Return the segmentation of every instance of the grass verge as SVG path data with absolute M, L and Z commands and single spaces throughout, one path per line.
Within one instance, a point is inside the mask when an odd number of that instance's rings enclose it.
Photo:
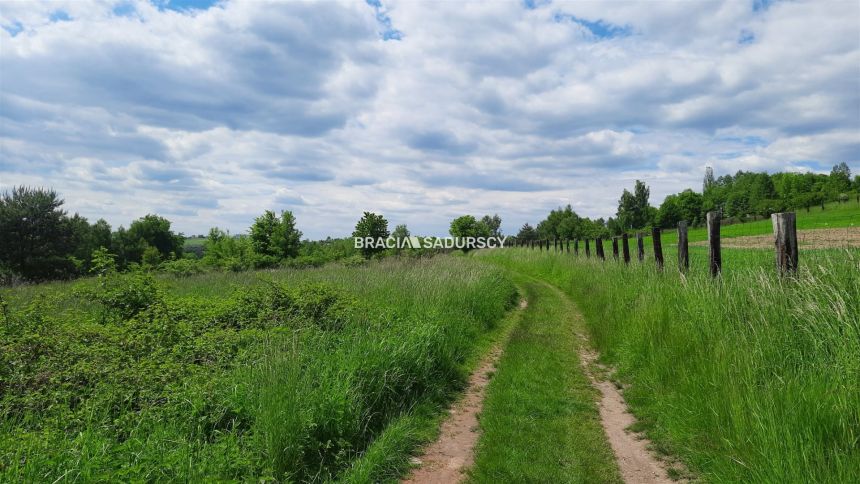
M 801 270 L 796 278 L 784 279 L 774 274 L 772 255 L 764 251 L 726 250 L 722 256 L 732 263 L 721 279 L 711 280 L 698 255 L 687 277 L 680 277 L 671 262 L 675 254 L 669 250 L 665 274 L 657 273 L 650 260 L 648 264 L 607 262 L 570 255 L 519 249 L 480 253 L 479 257 L 550 282 L 572 296 L 585 316 L 591 338 L 604 360 L 618 368 L 618 377 L 630 385 L 624 396 L 646 433 L 662 451 L 679 456 L 694 473 L 711 482 L 854 482 L 860 474 L 860 295 L 860 251 L 832 250 L 802 252 Z

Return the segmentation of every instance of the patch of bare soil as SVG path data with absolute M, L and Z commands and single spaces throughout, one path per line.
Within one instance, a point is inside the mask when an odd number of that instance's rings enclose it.
M 798 230 L 798 246 L 802 248 L 818 249 L 827 248 L 860 248 L 860 227 L 848 227 L 844 228 Z M 774 248 L 774 239 L 772 235 L 760 235 L 758 236 L 745 236 L 721 239 L 721 246 L 725 248 Z M 690 245 L 707 246 L 707 241 L 701 241 Z
M 412 461 L 418 466 L 404 482 L 411 484 L 447 484 L 459 482 L 465 477 L 464 473 L 474 463 L 474 448 L 478 440 L 478 416 L 482 408 L 486 389 L 496 364 L 502 353 L 502 346 L 495 346 L 484 359 L 477 370 L 471 375 L 465 395 L 449 409 L 450 416 L 442 425 L 438 439 L 425 449 L 424 453 Z M 522 299 L 519 308 L 524 309 L 527 305 L 527 301 Z
M 594 385 L 601 393 L 601 399 L 598 405 L 602 423 L 609 442 L 616 457 L 622 477 L 626 483 L 647 484 L 680 482 L 669 477 L 671 468 L 676 476 L 687 474 L 678 463 L 670 463 L 656 458 L 649 449 L 650 441 L 640 434 L 634 433 L 628 429 L 637 421 L 629 411 L 621 393 L 614 384 L 605 378 L 609 369 L 597 363 L 598 354 L 582 346 L 580 353 L 580 359 L 582 366 Z M 581 341 L 586 342 L 585 335 L 580 335 Z

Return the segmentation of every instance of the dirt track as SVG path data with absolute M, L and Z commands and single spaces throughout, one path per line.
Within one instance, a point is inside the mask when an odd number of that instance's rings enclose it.
M 845 228 L 798 230 L 798 247 L 812 249 L 835 248 L 860 248 L 860 227 L 849 227 Z M 724 248 L 773 248 L 774 240 L 772 235 L 745 236 L 721 239 L 721 245 Z M 699 246 L 707 246 L 707 241 L 700 241 L 690 245 Z
M 495 346 L 481 363 L 479 368 L 471 375 L 465 395 L 450 410 L 450 416 L 442 425 L 438 439 L 429 446 L 422 455 L 413 461 L 418 466 L 404 483 L 415 484 L 446 484 L 459 482 L 464 478 L 464 472 L 474 463 L 474 448 L 478 439 L 478 416 L 483 406 L 485 390 L 493 370 L 502 353 L 502 346 Z M 522 300 L 520 304 L 521 311 L 527 306 L 527 300 Z

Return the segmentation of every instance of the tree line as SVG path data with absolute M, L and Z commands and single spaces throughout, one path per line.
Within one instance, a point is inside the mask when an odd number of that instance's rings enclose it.
M 154 214 L 149 214 L 115 230 L 103 218 L 91 223 L 79 214 L 69 215 L 62 207 L 64 202 L 54 190 L 21 186 L 0 195 L 0 283 L 20 280 L 32 282 L 73 278 L 110 269 L 121 271 L 156 268 L 179 275 L 187 275 L 209 269 L 236 271 L 284 266 L 316 266 L 336 260 L 357 263 L 365 259 L 400 253 L 402 251 L 371 248 L 356 250 L 352 238 L 331 239 L 316 241 L 304 240 L 292 212 L 267 210 L 253 221 L 247 234 L 233 235 L 217 227 L 210 229 L 200 252 L 185 250 L 185 235 L 173 231 L 170 220 Z M 365 212 L 354 228 L 353 237 L 410 237 L 406 225 L 399 225 L 389 234 L 387 220 L 381 215 Z M 410 251 L 410 255 L 422 256 L 426 251 Z
M 804 210 L 830 202 L 847 202 L 851 197 L 860 198 L 860 176 L 851 177 L 851 171 L 845 162 L 834 166 L 829 175 L 810 173 L 773 173 L 739 171 L 734 175 L 715 176 L 712 168 L 706 168 L 701 193 L 690 189 L 666 197 L 659 207 L 650 206 L 650 190 L 644 182 L 636 180 L 633 191 L 623 190 L 614 217 L 591 219 L 577 215 L 569 205 L 551 211 L 548 216 L 535 227 L 525 223 L 516 237 L 521 240 L 596 238 L 610 236 L 652 227 L 673 228 L 682 220 L 694 226 L 704 225 L 706 212 L 719 210 L 726 220 L 742 222 L 748 218 L 757 216 L 766 217 L 776 212 Z

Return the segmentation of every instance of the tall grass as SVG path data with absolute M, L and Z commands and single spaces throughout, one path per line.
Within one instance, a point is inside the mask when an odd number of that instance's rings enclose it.
M 361 267 L 203 275 L 184 279 L 160 278 L 152 292 L 147 284 L 124 280 L 108 298 L 96 280 L 6 290 L 0 293 L 9 304 L 9 317 L 3 320 L 0 395 L 0 481 L 109 480 L 250 480 L 319 481 L 362 476 L 370 481 L 394 477 L 408 462 L 408 452 L 419 442 L 422 423 L 434 417 L 466 379 L 465 363 L 473 356 L 482 336 L 491 331 L 516 299 L 515 289 L 500 271 L 466 258 L 438 257 L 431 260 L 386 261 Z M 150 302 L 120 318 L 111 305 L 120 294 Z M 93 290 L 97 298 L 81 297 Z
M 605 360 L 618 366 L 620 379 L 630 384 L 624 394 L 646 431 L 664 450 L 681 456 L 703 479 L 721 482 L 855 482 L 860 476 L 860 251 L 803 251 L 801 272 L 794 278 L 780 279 L 775 273 L 771 251 L 724 250 L 724 258 L 730 268 L 720 280 L 711 280 L 704 267 L 704 250 L 694 250 L 691 273 L 684 279 L 675 269 L 674 253 L 667 254 L 667 270 L 662 275 L 654 269 L 653 262 L 624 264 L 569 255 L 521 250 L 480 254 L 482 258 L 514 270 L 546 279 L 571 295 L 585 314 L 592 339 Z

